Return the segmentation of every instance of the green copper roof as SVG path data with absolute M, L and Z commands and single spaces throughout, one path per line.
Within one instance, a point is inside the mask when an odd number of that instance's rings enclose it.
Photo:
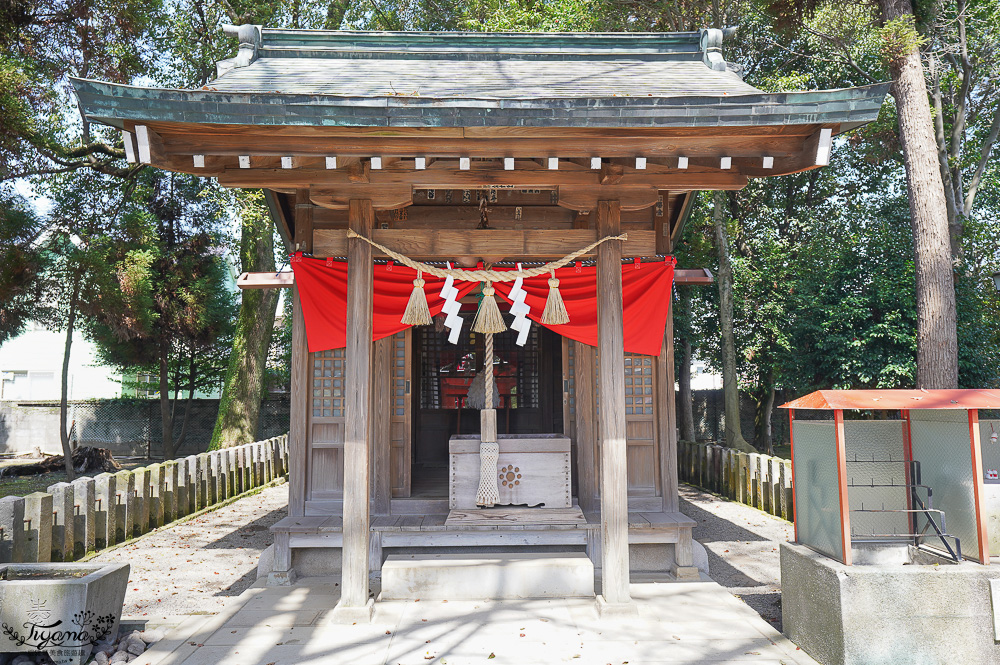
M 853 126 L 874 120 L 888 88 L 885 84 L 854 89 L 767 94 L 745 83 L 721 55 L 722 30 L 685 33 L 410 33 L 273 30 L 244 25 L 228 30 L 240 36 L 240 51 L 235 58 L 218 63 L 220 76 L 201 91 L 132 87 L 85 80 L 73 80 L 85 115 L 94 120 L 120 126 L 123 120 L 234 124 L 402 127 L 468 127 L 483 126 L 638 127 L 717 126 L 837 123 Z

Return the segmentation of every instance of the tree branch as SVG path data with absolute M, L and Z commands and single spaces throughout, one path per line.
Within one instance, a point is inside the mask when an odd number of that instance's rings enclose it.
M 1000 103 L 994 111 L 994 116 L 989 133 L 983 144 L 981 152 L 981 156 L 975 172 L 970 181 L 968 191 L 965 198 L 963 209 L 963 214 L 968 217 L 972 212 L 974 200 L 987 165 L 989 163 L 992 150 L 1000 134 Z

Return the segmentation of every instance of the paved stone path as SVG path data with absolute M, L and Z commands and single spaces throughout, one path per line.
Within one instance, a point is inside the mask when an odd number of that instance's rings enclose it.
M 794 539 L 794 529 L 791 523 L 748 506 L 728 500 L 688 485 L 680 485 L 680 510 L 698 523 L 693 532 L 693 537 L 705 546 L 708 554 L 710 577 L 749 605 L 777 629 L 781 630 L 780 574 L 779 543 Z
M 263 491 L 174 527 L 160 530 L 125 546 L 99 555 L 94 560 L 105 562 L 129 562 L 132 567 L 124 614 L 132 618 L 158 621 L 181 615 L 217 613 L 255 581 L 257 557 L 272 541 L 268 527 L 286 515 L 287 483 Z M 780 631 L 780 597 L 778 543 L 792 538 L 793 530 L 791 524 L 762 512 L 686 485 L 681 485 L 681 510 L 698 522 L 693 535 L 707 548 L 712 578 L 748 604 Z
M 348 625 L 334 622 L 330 610 L 339 600 L 338 580 L 331 578 L 305 578 L 293 587 L 252 587 L 216 617 L 190 617 L 131 665 L 485 665 L 550 665 L 557 662 L 596 665 L 708 664 L 813 665 L 817 663 L 715 582 L 636 583 L 631 588 L 638 612 L 631 616 L 599 617 L 593 598 L 505 601 L 385 601 L 376 603 L 373 622 Z
M 286 515 L 288 484 L 280 484 L 170 528 L 161 529 L 121 547 L 100 554 L 92 560 L 99 562 L 130 563 L 131 571 L 123 615 L 154 620 L 179 615 L 217 613 L 255 581 L 257 560 L 260 554 L 273 540 L 268 528 Z

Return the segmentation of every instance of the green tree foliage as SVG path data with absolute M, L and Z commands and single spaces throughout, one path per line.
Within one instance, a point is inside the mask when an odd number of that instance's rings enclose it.
M 41 222 L 25 200 L 7 188 L 1 188 L 0 193 L 0 344 L 7 340 L 20 334 L 29 320 L 38 315 L 43 282 L 42 278 L 47 261 L 40 242 Z
M 148 170 L 143 173 L 120 222 L 125 235 L 104 254 L 113 270 L 104 274 L 109 278 L 98 287 L 98 297 L 88 305 L 92 335 L 104 360 L 123 368 L 147 368 L 160 378 L 158 382 L 165 458 L 173 458 L 186 436 L 190 405 L 196 391 L 217 381 L 227 353 L 218 346 L 231 332 L 233 305 L 228 284 L 228 268 L 217 249 L 218 241 L 205 221 L 214 219 L 213 204 L 201 195 L 203 187 L 197 178 Z M 177 414 L 179 392 L 186 392 L 187 404 L 182 418 Z
M 129 172 L 121 160 L 124 156 L 117 134 L 108 128 L 91 127 L 80 118 L 69 85 L 69 77 L 93 78 L 130 84 L 136 77 L 150 74 L 158 63 L 154 39 L 159 29 L 163 3 L 159 0 L 51 0 L 42 3 L 25 0 L 7 0 L 0 11 L 0 180 L 38 174 L 60 173 L 86 167 L 122 177 Z

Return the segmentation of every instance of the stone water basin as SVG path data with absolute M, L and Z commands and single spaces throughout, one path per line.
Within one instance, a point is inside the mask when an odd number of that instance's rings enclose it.
M 30 564 L 0 564 L 0 653 L 30 653 L 44 651 L 58 665 L 82 665 L 91 654 L 95 641 L 114 639 L 117 634 L 130 571 L 129 564 L 34 563 Z

